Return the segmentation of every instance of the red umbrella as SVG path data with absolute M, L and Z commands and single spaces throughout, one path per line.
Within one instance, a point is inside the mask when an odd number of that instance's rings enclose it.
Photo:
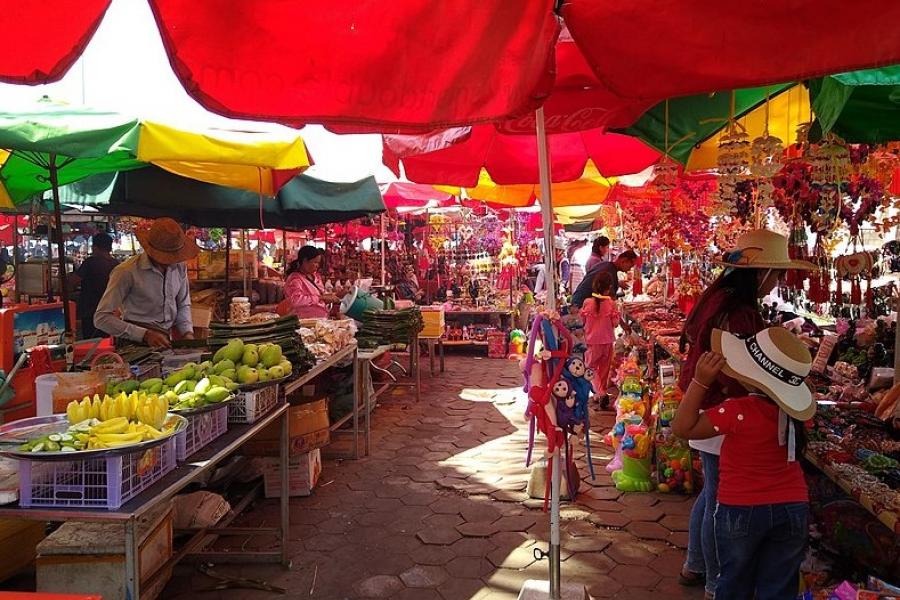
M 96 30 L 112 0 L 44 0 L 40 1 L 6 1 L 0 14 L 0 36 L 6 49 L 0 55 L 0 81 L 8 83 L 41 84 L 59 80 L 79 57 Z
M 565 0 L 561 12 L 573 36 L 600 80 L 618 97 L 648 99 L 663 98 L 794 81 L 846 71 L 900 63 L 900 38 L 895 31 L 900 17 L 900 3 L 881 0 L 798 0 L 771 2 L 704 0 L 631 0 L 623 3 L 610 0 Z
M 436 189 L 431 185 L 395 182 L 388 185 L 382 194 L 385 205 L 388 209 L 411 208 L 423 208 L 427 206 L 446 206 L 456 204 L 453 194 Z
M 493 125 L 472 126 L 469 136 L 450 146 L 422 154 L 420 148 L 427 147 L 432 140 L 431 136 L 383 136 L 383 162 L 399 174 L 398 163 L 402 160 L 407 178 L 415 182 L 476 187 L 481 169 L 485 169 L 496 184 L 539 184 L 538 145 L 532 136 L 501 134 Z M 592 160 L 601 174 L 606 177 L 637 173 L 654 164 L 660 157 L 659 152 L 633 137 L 593 129 L 574 133 L 559 133 L 548 136 L 552 181 L 556 183 L 577 180 L 583 175 L 588 160 Z
M 150 0 L 173 69 L 189 93 L 207 108 L 228 116 L 271 120 L 295 125 L 313 122 L 350 125 L 365 130 L 412 128 L 419 130 L 496 120 L 536 109 L 552 86 L 552 54 L 559 27 L 552 0 L 463 0 L 435 3 L 426 0 L 307 2 L 289 0 L 236 3 L 223 0 Z

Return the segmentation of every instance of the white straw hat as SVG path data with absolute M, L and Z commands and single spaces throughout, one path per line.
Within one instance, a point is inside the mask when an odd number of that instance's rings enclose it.
M 817 270 L 816 265 L 807 261 L 791 259 L 788 250 L 788 239 L 784 236 L 768 230 L 759 229 L 745 232 L 737 239 L 737 248 L 725 254 L 725 260 L 718 262 L 728 267 L 739 268 Z
M 723 330 L 713 329 L 711 342 L 713 350 L 723 355 L 726 361 L 723 372 L 733 378 L 763 392 L 779 405 L 782 410 L 790 416 L 802 421 L 810 419 L 817 409 L 810 389 L 804 382 L 810 370 L 812 358 L 806 346 L 793 334 L 781 327 L 770 327 L 744 340 Z

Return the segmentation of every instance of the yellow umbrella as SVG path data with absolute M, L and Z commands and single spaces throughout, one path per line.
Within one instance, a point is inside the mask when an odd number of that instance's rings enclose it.
M 588 161 L 581 179 L 575 181 L 552 184 L 552 197 L 554 207 L 597 205 L 603 202 L 616 182 L 615 178 L 606 178 L 601 175 L 592 161 Z M 530 205 L 532 197 L 541 198 L 540 185 L 521 184 L 517 185 L 499 185 L 493 182 L 486 171 L 482 169 L 477 187 L 466 189 L 467 195 L 472 198 L 511 207 L 525 207 Z
M 769 134 L 781 138 L 785 146 L 797 142 L 797 130 L 799 125 L 812 121 L 808 90 L 803 85 L 797 85 L 771 98 L 768 106 Z M 719 137 L 725 129 L 722 129 L 691 152 L 686 168 L 689 171 L 707 170 L 716 168 Z M 766 106 L 763 104 L 736 121 L 745 128 L 751 140 L 764 134 L 766 119 Z
M 210 129 L 199 131 L 190 131 L 150 121 L 142 121 L 137 153 L 137 160 L 154 164 L 175 174 L 209 183 L 261 193 L 273 197 L 282 184 L 311 165 L 311 160 L 302 138 L 294 130 L 283 128 L 268 132 Z

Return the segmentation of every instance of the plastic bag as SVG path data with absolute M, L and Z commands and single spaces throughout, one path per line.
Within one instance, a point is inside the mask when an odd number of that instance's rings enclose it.
M 58 383 L 52 392 L 53 412 L 58 413 L 65 412 L 67 404 L 74 400 L 80 401 L 86 396 L 101 395 L 105 394 L 106 382 L 100 373 L 92 371 L 73 373 L 55 373 Z

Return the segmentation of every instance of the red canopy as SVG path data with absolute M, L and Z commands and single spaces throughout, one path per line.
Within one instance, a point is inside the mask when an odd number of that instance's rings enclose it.
M 399 174 L 398 164 L 402 159 L 407 179 L 421 183 L 473 187 L 477 185 L 481 168 L 485 169 L 496 184 L 539 184 L 539 175 L 536 138 L 532 136 L 500 134 L 492 125 L 473 126 L 469 136 L 456 143 L 435 151 L 420 153 L 420 148 L 432 146 L 433 136 L 383 136 L 383 162 Z M 608 177 L 637 173 L 654 164 L 661 155 L 636 138 L 595 129 L 576 133 L 561 133 L 548 136 L 552 182 L 574 181 L 582 177 L 588 160 L 592 160 L 601 174 Z
M 9 0 L 0 11 L 0 37 L 3 41 L 4 49 L 0 54 L 0 81 L 8 83 L 41 84 L 55 81 L 61 78 L 79 57 L 96 30 L 112 0 L 45 0 L 41 1 Z
M 274 120 L 289 124 L 322 123 L 351 124 L 362 129 L 411 128 L 419 130 L 495 120 L 535 110 L 552 86 L 552 54 L 559 27 L 552 0 L 459 0 L 435 3 L 425 0 L 306 2 L 290 0 L 236 3 L 225 0 L 150 0 L 174 71 L 190 94 L 207 108 L 231 117 Z
M 552 91 L 544 104 L 545 126 L 548 133 L 567 133 L 597 128 L 624 128 L 630 126 L 647 110 L 657 103 L 653 100 L 639 100 L 622 98 L 611 92 L 607 85 L 597 77 L 582 52 L 570 36 L 568 29 L 564 28 L 555 47 L 556 63 L 556 77 Z M 534 111 L 520 117 L 498 123 L 497 127 L 502 133 L 536 135 Z
M 561 12 L 573 36 L 599 78 L 619 97 L 655 99 L 787 82 L 846 71 L 900 63 L 900 39 L 895 28 L 900 19 L 900 2 L 879 0 L 796 0 L 771 2 L 749 1 L 695 0 L 688 2 L 676 0 L 565 0 Z
M 395 182 L 388 185 L 382 194 L 385 206 L 389 209 L 408 208 L 419 208 L 427 206 L 431 203 L 438 206 L 443 206 L 455 204 L 455 197 L 450 193 L 438 190 L 431 185 Z

